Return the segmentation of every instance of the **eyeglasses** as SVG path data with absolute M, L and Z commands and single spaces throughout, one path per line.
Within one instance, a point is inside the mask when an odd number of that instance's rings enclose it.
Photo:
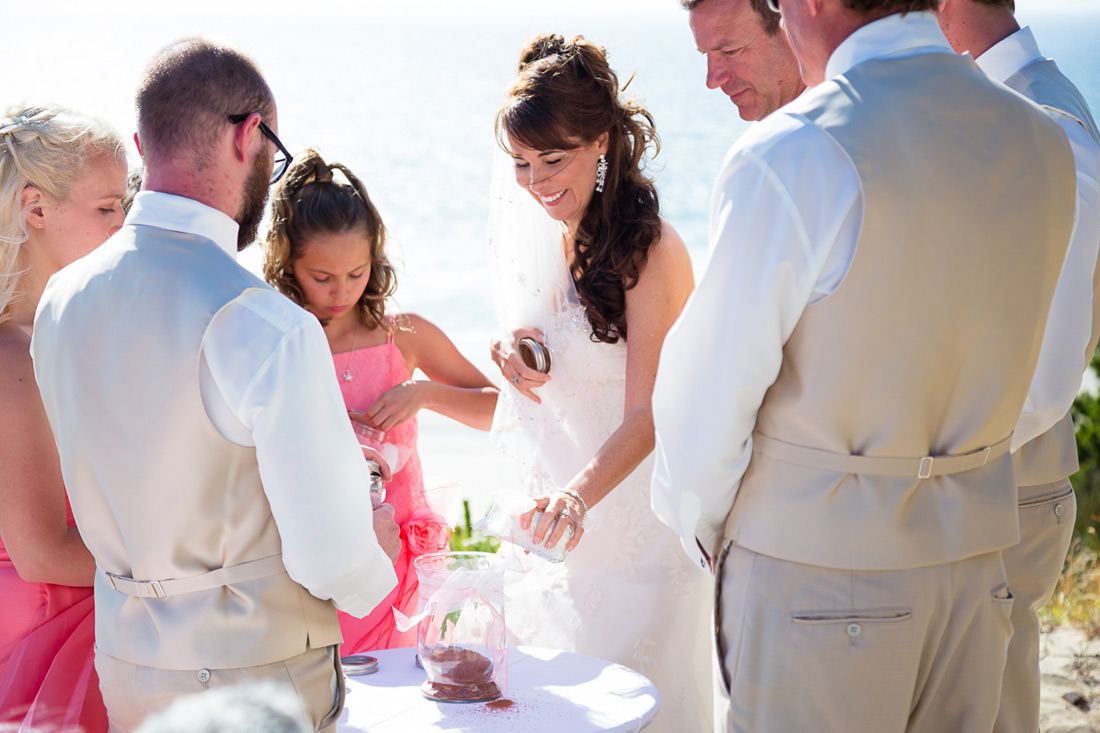
M 261 120 L 259 124 L 259 128 L 263 135 L 273 142 L 277 149 L 270 180 L 270 184 L 276 183 L 285 173 L 289 165 L 292 155 L 268 126 Z M 245 121 L 252 113 L 228 115 L 228 120 L 234 125 Z
M 780 13 L 779 0 L 766 0 L 766 4 L 771 11 L 775 13 Z

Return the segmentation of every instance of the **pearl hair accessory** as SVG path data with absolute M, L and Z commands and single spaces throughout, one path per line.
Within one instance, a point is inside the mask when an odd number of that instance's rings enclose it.
M 601 153 L 599 157 L 596 172 L 596 192 L 601 193 L 603 192 L 608 164 L 605 155 Z

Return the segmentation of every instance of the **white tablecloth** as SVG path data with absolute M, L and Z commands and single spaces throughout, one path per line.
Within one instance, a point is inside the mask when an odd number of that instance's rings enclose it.
M 368 652 L 379 659 L 379 672 L 369 675 L 347 677 L 347 703 L 336 732 L 407 733 L 426 731 L 531 732 L 546 731 L 584 733 L 591 731 L 639 731 L 653 719 L 659 706 L 659 692 L 646 677 L 628 668 L 588 656 L 532 647 L 509 647 L 507 688 L 502 700 L 512 701 L 511 707 L 493 709 L 485 703 L 444 703 L 425 699 L 419 689 L 426 676 L 415 664 L 415 648 L 405 648 Z

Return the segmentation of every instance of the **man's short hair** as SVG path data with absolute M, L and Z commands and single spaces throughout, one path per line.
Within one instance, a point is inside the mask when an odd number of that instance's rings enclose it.
M 985 5 L 996 7 L 1006 7 L 1013 11 L 1015 10 L 1015 5 L 1014 0 L 972 0 L 975 2 Z
M 239 51 L 198 38 L 188 38 L 170 44 L 155 55 L 146 68 L 139 85 L 136 100 L 138 134 L 143 157 L 148 161 L 167 161 L 181 159 L 205 162 L 212 151 L 214 142 L 229 122 L 228 115 L 258 113 L 269 120 L 274 113 L 274 99 L 270 89 L 254 62 Z
M 749 0 L 750 5 L 755 12 L 760 16 L 762 25 L 767 35 L 774 36 L 779 30 L 781 15 L 772 11 L 768 6 L 766 0 Z M 681 0 L 681 4 L 683 8 L 689 11 L 693 10 L 706 0 Z
M 890 13 L 904 13 L 926 11 L 937 11 L 941 0 L 844 0 L 844 6 L 848 9 L 860 14 L 865 14 L 883 11 Z

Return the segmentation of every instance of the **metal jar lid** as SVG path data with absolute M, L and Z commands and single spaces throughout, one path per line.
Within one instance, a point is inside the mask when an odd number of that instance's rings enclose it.
M 366 459 L 370 474 L 370 479 L 369 490 L 372 495 L 372 505 L 375 510 L 384 502 L 387 494 L 384 481 L 379 464 L 371 459 Z
M 374 657 L 366 655 L 352 655 L 341 657 L 341 664 L 345 674 L 355 676 L 372 674 L 378 671 L 379 667 L 378 659 Z
M 551 366 L 551 358 L 550 353 L 546 346 L 535 339 L 528 337 L 523 337 L 518 343 L 520 355 L 522 359 L 527 366 L 544 374 L 549 374 Z

